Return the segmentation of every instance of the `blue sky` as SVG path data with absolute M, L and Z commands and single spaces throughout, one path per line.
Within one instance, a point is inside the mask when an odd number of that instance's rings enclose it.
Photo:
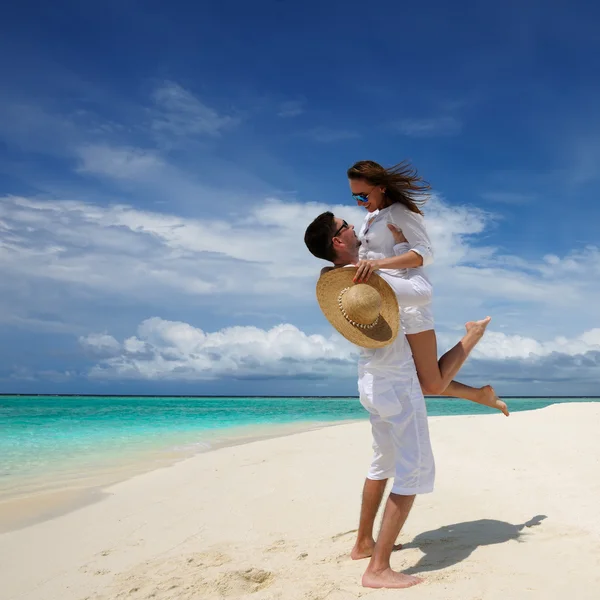
M 370 158 L 387 165 L 409 158 L 435 189 L 426 213 L 437 255 L 429 273 L 435 285 L 435 311 L 441 351 L 458 340 L 465 320 L 493 315 L 488 334 L 459 376 L 468 383 L 492 383 L 503 394 L 598 394 L 600 370 L 600 269 L 598 192 L 600 188 L 600 8 L 593 2 L 431 2 L 420 4 L 337 2 L 221 2 L 211 6 L 188 2 L 129 1 L 94 3 L 27 1 L 4 10 L 0 33 L 0 392 L 38 392 L 344 395 L 356 393 L 354 350 L 335 336 L 317 308 L 313 290 L 320 264 L 303 248 L 302 232 L 313 217 L 328 208 L 358 224 L 363 215 L 350 201 L 344 170 L 356 160 Z

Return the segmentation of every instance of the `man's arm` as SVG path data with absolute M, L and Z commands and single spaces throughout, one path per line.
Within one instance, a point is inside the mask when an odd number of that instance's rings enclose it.
M 422 306 L 431 302 L 432 296 L 432 288 L 430 284 L 414 271 L 408 270 L 406 277 L 403 277 L 395 273 L 384 270 L 378 271 L 378 273 L 392 288 L 397 298 L 400 307 L 418 306 Z M 336 267 L 322 267 L 320 276 Z M 404 250 L 403 246 L 409 244 L 399 244 L 393 250 L 403 252 Z M 354 265 L 347 265 L 346 269 Z

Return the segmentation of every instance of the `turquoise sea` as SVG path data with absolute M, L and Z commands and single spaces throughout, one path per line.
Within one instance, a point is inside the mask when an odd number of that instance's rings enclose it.
M 252 438 L 283 434 L 339 422 L 368 418 L 357 398 L 316 398 L 146 397 L 38 396 L 0 396 L 0 497 L 24 491 L 40 479 L 55 483 L 92 475 L 97 471 L 155 460 L 166 455 L 183 456 L 221 445 L 236 443 Z M 489 413 L 494 411 L 466 401 L 442 398 L 428 398 L 427 403 L 430 416 Z M 595 398 L 505 398 L 512 412 L 542 408 L 556 402 L 599 401 Z

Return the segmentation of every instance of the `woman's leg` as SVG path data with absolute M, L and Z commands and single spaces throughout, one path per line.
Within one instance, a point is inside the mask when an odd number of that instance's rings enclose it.
M 509 410 L 505 402 L 498 398 L 492 386 L 487 385 L 477 389 L 453 380 L 445 390 L 440 395 L 469 400 L 473 402 L 499 410 L 509 417 Z
M 475 388 L 452 380 L 474 347 L 481 338 L 490 319 L 486 317 L 483 321 L 467 323 L 467 333 L 462 340 L 437 361 L 437 341 L 434 329 L 406 336 L 411 348 L 420 383 L 425 394 L 448 396 L 467 399 L 477 403 L 498 409 L 508 416 L 508 410 L 505 403 L 498 398 L 491 386 Z
M 436 335 L 433 329 L 407 335 L 421 384 L 424 390 L 430 394 L 439 395 L 445 390 L 456 375 L 475 346 L 481 339 L 490 320 L 489 317 L 483 320 L 467 324 L 467 334 L 452 348 L 438 360 L 437 355 L 437 342 Z

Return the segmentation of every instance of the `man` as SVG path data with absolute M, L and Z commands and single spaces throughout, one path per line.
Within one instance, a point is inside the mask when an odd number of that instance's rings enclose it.
M 433 491 L 435 467 L 429 436 L 425 402 L 408 342 L 400 329 L 392 342 L 373 339 L 386 329 L 376 318 L 370 326 L 368 320 L 359 324 L 350 318 L 342 303 L 345 294 L 352 286 L 353 269 L 343 268 L 357 263 L 359 243 L 352 226 L 327 211 L 315 219 L 305 231 L 305 243 L 314 256 L 331 262 L 334 266 L 323 269 L 319 283 L 334 274 L 350 276 L 345 288 L 332 291 L 332 304 L 341 311 L 343 318 L 334 314 L 336 322 L 326 314 L 339 331 L 352 341 L 362 346 L 358 367 L 359 377 L 358 384 L 361 403 L 369 411 L 373 437 L 374 456 L 364 484 L 357 541 L 351 553 L 352 559 L 371 558 L 362 579 L 363 586 L 373 588 L 404 588 L 419 584 L 423 579 L 393 571 L 390 565 L 390 558 L 397 538 L 410 512 L 416 495 Z M 399 307 L 416 305 L 429 300 L 420 297 L 408 280 L 382 270 L 377 274 L 390 285 L 397 318 Z M 382 500 L 388 478 L 394 477 L 394 483 L 386 503 L 379 535 L 376 543 L 373 536 L 374 521 Z M 376 324 L 381 332 L 377 334 L 369 334 L 368 329 Z M 380 289 L 389 288 L 382 281 Z M 405 252 L 407 248 L 399 248 L 397 252 Z M 325 303 L 320 301 L 322 310 Z

